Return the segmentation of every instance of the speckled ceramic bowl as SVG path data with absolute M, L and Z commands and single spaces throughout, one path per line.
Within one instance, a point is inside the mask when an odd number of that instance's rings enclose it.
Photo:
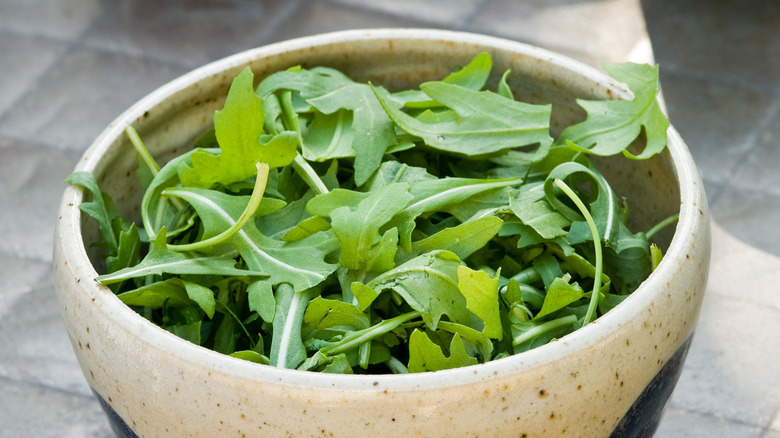
M 86 379 L 98 395 L 119 436 L 213 437 L 242 436 L 430 437 L 645 436 L 652 435 L 677 380 L 693 334 L 706 283 L 710 247 L 708 213 L 700 177 L 686 147 L 674 129 L 670 127 L 668 151 L 646 162 L 611 158 L 597 163 L 619 193 L 628 197 L 635 225 L 643 229 L 678 211 L 680 223 L 662 238 L 667 253 L 660 265 L 633 295 L 595 322 L 555 342 L 512 357 L 466 368 L 413 375 L 344 376 L 284 370 L 239 360 L 190 344 L 155 326 L 122 304 L 108 289 L 97 284 L 91 243 L 97 239 L 97 227 L 80 213 L 81 190 L 66 188 L 57 225 L 54 255 L 57 290 L 66 327 Z M 370 80 L 393 89 L 414 86 L 427 79 L 439 79 L 481 51 L 491 52 L 497 72 L 512 69 L 510 84 L 521 99 L 554 103 L 553 125 L 559 127 L 583 116 L 574 98 L 614 98 L 627 92 L 600 72 L 558 55 L 515 42 L 483 36 L 442 31 L 397 29 L 341 32 L 299 39 L 247 51 L 202 67 L 154 91 L 115 120 L 94 142 L 76 168 L 92 172 L 128 216 L 136 213 L 142 191 L 135 180 L 136 156 L 122 132 L 129 123 L 135 126 L 150 149 L 163 161 L 187 148 L 212 121 L 214 111 L 222 106 L 230 81 L 246 64 L 252 67 L 258 81 L 270 73 L 293 65 L 338 67 L 358 80 Z

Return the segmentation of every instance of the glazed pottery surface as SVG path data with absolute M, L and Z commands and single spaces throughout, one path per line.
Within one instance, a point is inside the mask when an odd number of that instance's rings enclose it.
M 644 229 L 677 212 L 679 223 L 660 236 L 665 254 L 663 261 L 635 293 L 595 322 L 552 343 L 512 357 L 460 369 L 408 375 L 334 375 L 279 369 L 225 356 L 187 342 L 155 326 L 124 305 L 108 289 L 93 281 L 102 268 L 91 245 L 98 237 L 97 226 L 77 209 L 83 198 L 82 190 L 66 188 L 55 236 L 54 262 L 58 296 L 67 330 L 86 379 L 104 405 L 118 436 L 335 436 L 339 437 L 392 436 L 442 437 L 463 436 L 535 437 L 542 436 L 652 436 L 678 377 L 695 327 L 706 283 L 710 247 L 708 210 L 700 176 L 681 137 L 670 127 L 668 151 L 645 162 L 611 157 L 596 162 L 619 195 L 627 197 L 635 228 Z M 507 68 L 512 70 L 509 83 L 519 100 L 553 103 L 553 131 L 585 117 L 574 98 L 605 99 L 629 96 L 624 87 L 600 72 L 556 54 L 516 42 L 472 34 L 429 30 L 389 29 L 341 32 L 298 39 L 246 51 L 195 70 L 154 91 L 117 118 L 90 146 L 75 170 L 95 172 L 102 189 L 110 194 L 127 217 L 137 217 L 142 190 L 135 178 L 136 155 L 122 131 L 132 124 L 161 163 L 189 148 L 212 123 L 214 111 L 220 109 L 232 79 L 248 64 L 258 80 L 276 71 L 297 65 L 336 67 L 357 80 L 369 80 L 393 90 L 414 87 L 423 81 L 440 79 L 481 52 L 491 53 L 494 63 L 493 86 Z

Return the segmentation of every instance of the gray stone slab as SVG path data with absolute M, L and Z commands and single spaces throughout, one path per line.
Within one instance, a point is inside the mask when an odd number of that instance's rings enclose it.
M 766 306 L 709 293 L 705 298 L 699 323 L 686 363 L 671 401 L 673 407 L 696 414 L 716 418 L 733 423 L 756 426 L 762 429 L 769 427 L 780 405 L 780 376 L 775 365 L 780 362 L 780 339 L 776 336 L 780 331 L 780 311 Z
M 3 67 L 0 72 L 0 117 L 28 90 L 36 86 L 38 78 L 47 71 L 57 59 L 68 48 L 67 44 L 59 41 L 33 36 L 27 36 L 11 33 L 1 32 L 0 37 L 0 63 Z M 0 10 L 0 17 L 4 13 Z
M 2 303 L 6 308 L 0 310 L 0 348 L 2 360 L 0 360 L 0 377 L 7 379 L 34 384 L 43 387 L 84 397 L 91 397 L 92 393 L 77 362 L 62 320 L 53 285 L 49 282 L 48 286 L 36 288 L 18 293 L 10 303 Z
M 727 299 L 731 299 L 753 303 L 769 309 L 780 311 L 780 297 L 776 285 L 780 283 L 780 257 L 760 250 L 746 243 L 724 229 L 720 223 L 716 222 L 712 227 L 712 250 L 711 263 L 707 293 L 711 295 L 719 295 Z M 780 428 L 780 418 L 777 424 Z
M 113 1 L 109 0 L 3 0 L 0 4 L 0 29 L 6 30 L 21 34 L 40 35 L 62 40 L 73 41 L 78 39 L 85 32 Z
M 194 67 L 254 47 L 270 38 L 275 31 L 278 23 L 293 12 L 299 1 L 259 1 L 237 0 L 191 2 L 182 0 L 172 1 L 143 0 L 128 2 L 120 2 L 117 8 L 101 20 L 85 39 L 85 45 L 131 55 Z
M 780 438 L 780 410 L 778 410 L 772 423 L 763 438 Z
M 0 135 L 22 140 L 45 144 L 65 150 L 84 151 L 107 125 L 133 103 L 156 88 L 185 72 L 183 68 L 117 54 L 93 50 L 79 49 L 70 54 L 46 74 L 39 78 L 38 85 L 20 99 L 0 122 Z
M 392 1 L 382 0 L 333 0 L 336 3 L 388 14 L 404 18 L 451 27 L 463 26 L 476 12 L 488 2 L 487 0 L 429 0 L 425 1 L 413 0 L 396 0 Z
M 741 438 L 762 438 L 762 428 L 755 426 L 728 421 L 721 418 L 697 414 L 670 406 L 664 416 L 655 436 L 657 438 L 707 438 L 718 437 Z
M 646 18 L 648 30 L 660 63 L 672 69 L 690 72 L 715 80 L 737 82 L 749 85 L 757 89 L 780 90 L 780 45 L 778 39 L 777 27 L 780 22 L 780 2 L 757 0 L 713 2 L 706 0 L 683 1 L 673 0 L 643 0 L 642 5 Z
M 424 22 L 382 13 L 382 14 L 365 9 L 355 8 L 340 4 L 332 3 L 325 1 L 310 1 L 300 7 L 283 22 L 278 24 L 277 29 L 272 36 L 272 43 L 302 36 L 343 30 L 392 27 L 431 27 Z
M 776 109 L 776 99 L 764 93 L 754 91 L 737 85 L 708 81 L 701 78 L 677 74 L 666 69 L 667 63 L 660 61 L 661 85 L 670 120 L 682 136 L 689 148 L 705 182 L 725 182 L 745 155 L 757 140 L 760 132 L 765 126 L 768 118 Z
M 17 256 L 6 253 L 0 252 L 0 266 L 2 270 L 2 275 L 0 275 L 0 318 L 4 314 L 5 310 L 9 308 L 11 302 L 15 300 L 16 296 L 24 293 L 35 287 L 39 287 L 51 281 L 51 264 L 47 261 L 24 259 Z
M 107 420 L 97 400 L 93 397 L 87 397 L 45 388 L 31 383 L 15 381 L 0 377 L 0 426 L 0 438 L 34 437 L 39 438 L 109 438 L 114 437 Z
M 51 262 L 54 227 L 62 193 L 65 187 L 63 180 L 72 172 L 81 154 L 74 151 L 60 150 L 30 143 L 0 138 L 0 206 L 0 233 L 3 237 L 0 241 L 0 253 L 11 255 L 23 259 Z
M 780 195 L 780 183 L 777 166 L 780 165 L 780 127 L 780 114 L 769 122 L 767 129 L 762 131 L 755 146 L 745 155 L 745 159 L 738 165 L 730 182 L 733 186 L 744 189 L 750 189 Z
M 493 34 L 529 43 L 557 51 L 598 67 L 604 62 L 624 62 L 634 48 L 646 38 L 645 24 L 638 0 L 588 1 L 558 0 L 532 0 L 528 1 L 494 0 L 489 3 L 470 21 L 469 28 L 481 32 Z
M 724 228 L 739 239 L 750 245 L 775 255 L 780 255 L 780 234 L 777 229 L 780 222 L 780 194 L 766 192 L 760 187 L 749 188 L 730 186 L 725 186 L 711 206 L 712 214 Z

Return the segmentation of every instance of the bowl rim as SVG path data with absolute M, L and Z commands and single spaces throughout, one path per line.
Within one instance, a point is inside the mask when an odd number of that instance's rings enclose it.
M 219 373 L 256 381 L 291 386 L 323 389 L 412 391 L 423 387 L 427 389 L 457 387 L 488 379 L 496 375 L 510 375 L 551 363 L 577 351 L 584 349 L 611 335 L 632 318 L 650 305 L 655 294 L 641 292 L 661 284 L 675 269 L 675 259 L 683 259 L 697 231 L 707 219 L 705 212 L 703 188 L 698 171 L 686 146 L 674 127 L 670 126 L 668 133 L 668 150 L 679 187 L 681 206 L 675 232 L 663 260 L 638 289 L 619 305 L 619 311 L 608 312 L 591 323 L 558 340 L 519 354 L 481 364 L 441 371 L 399 375 L 388 374 L 342 375 L 283 369 L 261 365 L 228 356 L 188 342 L 149 322 L 124 304 L 106 287 L 92 280 L 98 275 L 88 257 L 81 233 L 81 211 L 73 206 L 81 204 L 84 191 L 71 186 L 66 187 L 62 200 L 56 241 L 76 278 L 91 279 L 79 284 L 79 293 L 88 293 L 94 303 L 105 316 L 127 333 L 138 338 L 153 348 L 166 351 L 180 360 L 204 367 Z M 607 75 L 590 66 L 557 53 L 524 43 L 475 33 L 447 30 L 404 28 L 387 28 L 340 31 L 302 37 L 246 50 L 199 67 L 159 87 L 135 103 L 108 125 L 85 152 L 74 171 L 92 171 L 117 136 L 123 135 L 124 129 L 150 109 L 170 96 L 203 79 L 254 60 L 296 49 L 361 41 L 397 39 L 446 41 L 463 44 L 482 45 L 539 59 L 611 88 L 613 92 L 625 92 L 625 88 Z

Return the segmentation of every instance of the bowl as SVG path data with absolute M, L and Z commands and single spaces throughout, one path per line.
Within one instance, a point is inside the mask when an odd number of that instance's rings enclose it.
M 98 228 L 79 211 L 83 191 L 72 187 L 65 188 L 56 228 L 53 260 L 58 298 L 67 331 L 86 380 L 102 404 L 118 436 L 335 436 L 340 437 L 391 436 L 652 436 L 678 378 L 695 329 L 707 279 L 710 246 L 708 210 L 700 176 L 680 135 L 670 126 L 667 150 L 647 161 L 637 161 L 621 157 L 598 160 L 597 164 L 619 195 L 628 198 L 635 225 L 644 229 L 668 216 L 679 212 L 678 224 L 659 237 L 666 256 L 642 285 L 616 308 L 585 327 L 554 342 L 514 356 L 464 368 L 407 375 L 335 375 L 274 368 L 226 356 L 189 343 L 152 324 L 122 303 L 110 290 L 95 281 L 99 264 L 92 243 L 98 240 Z M 335 67 L 358 80 L 381 84 L 392 90 L 413 87 L 426 80 L 439 79 L 484 51 L 492 54 L 495 71 L 513 70 L 509 84 L 520 100 L 553 103 L 553 131 L 584 117 L 575 98 L 604 99 L 628 96 L 625 88 L 602 72 L 546 50 L 498 38 L 459 32 L 413 29 L 383 29 L 338 32 L 302 38 L 257 48 L 208 64 L 162 86 L 132 106 L 105 129 L 85 153 L 75 170 L 94 172 L 103 190 L 112 196 L 125 217 L 137 217 L 142 190 L 135 178 L 136 156 L 123 131 L 132 124 L 161 163 L 187 149 L 212 122 L 214 111 L 222 107 L 231 80 L 246 66 L 253 68 L 256 82 L 271 73 L 294 65 Z

